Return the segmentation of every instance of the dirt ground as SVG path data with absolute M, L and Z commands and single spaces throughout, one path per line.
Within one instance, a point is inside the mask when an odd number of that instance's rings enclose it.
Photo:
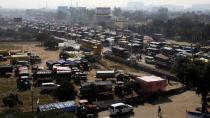
M 168 98 L 163 98 L 159 100 L 154 104 L 149 104 L 147 103 L 143 105 L 139 105 L 134 107 L 134 114 L 127 116 L 123 116 L 121 117 L 128 118 L 126 117 L 135 118 L 159 118 L 158 115 L 158 106 L 162 107 L 161 108 L 162 114 L 162 118 L 187 118 L 186 113 L 186 111 L 194 111 L 196 107 L 200 107 L 200 97 L 195 94 L 194 92 L 190 91 L 186 91 L 186 92 L 176 95 L 172 96 Z M 102 118 L 109 118 L 109 113 L 108 111 L 104 111 L 99 113 L 99 117 Z
M 33 52 L 40 56 L 42 60 L 42 63 L 39 65 L 46 67 L 46 64 L 45 64 L 47 60 L 56 60 L 58 59 L 59 51 L 52 51 L 44 49 L 44 47 L 41 47 L 39 42 L 1 42 L 0 45 L 0 49 L 6 49 L 10 50 L 11 49 L 16 49 L 27 50 L 31 52 Z M 108 60 L 103 60 L 99 63 L 96 63 L 96 68 L 91 70 L 88 74 L 88 80 L 93 80 L 97 79 L 95 77 L 96 70 L 106 70 L 110 69 L 111 70 L 116 68 L 117 69 L 124 70 L 126 71 L 140 73 L 140 71 L 136 71 L 136 70 L 131 68 L 124 65 L 119 64 Z M 1 84 L 0 91 L 0 99 L 1 101 L 2 100 L 4 96 L 8 95 L 10 92 L 15 91 L 16 91 L 16 76 L 15 78 L 13 74 L 12 76 L 6 77 L 0 77 L 0 86 Z M 20 109 L 24 111 L 30 111 L 31 109 L 31 97 L 31 91 L 29 90 L 27 91 L 21 92 L 17 91 L 18 95 L 19 93 L 20 100 L 22 100 L 24 105 L 23 106 L 19 106 Z M 55 98 L 54 100 L 52 96 L 40 94 L 40 89 L 38 88 L 34 88 L 34 108 L 36 108 L 36 102 L 39 97 L 40 104 L 55 102 Z M 1 112 L 5 108 L 0 100 L 0 110 Z M 142 71 L 140 75 L 144 75 Z M 9 63 L 9 62 L 10 61 L 6 62 Z
M 21 92 L 22 91 L 15 91 L 16 89 L 16 77 L 14 77 L 13 75 L 9 77 L 0 77 L 0 86 L 1 84 L 0 91 L 0 111 L 3 111 L 1 110 L 6 109 L 6 107 L 4 107 L 2 101 L 3 97 L 7 95 L 11 92 L 17 92 L 19 96 L 21 101 L 23 101 L 23 105 L 20 105 L 19 108 L 20 109 L 23 111 L 31 111 L 32 107 L 32 99 L 31 95 L 32 95 L 30 90 Z M 27 50 L 35 53 L 41 57 L 43 63 L 40 65 L 45 66 L 45 62 L 48 60 L 54 60 L 58 59 L 58 57 L 59 51 L 52 51 L 46 50 L 42 47 L 38 46 L 41 44 L 38 42 L 1 42 L 0 45 L 0 49 L 16 49 Z M 55 99 L 49 95 L 46 95 L 40 94 L 40 89 L 38 88 L 34 88 L 33 99 L 34 97 L 34 107 L 35 109 L 37 105 L 36 102 L 39 97 L 39 99 L 41 104 L 53 102 L 55 102 Z
M 136 106 L 134 110 L 134 115 L 130 117 L 138 118 L 140 117 L 147 118 L 156 118 L 157 116 L 157 110 L 158 106 L 161 106 L 163 113 L 163 118 L 186 118 L 186 110 L 195 110 L 196 107 L 200 107 L 200 97 L 195 94 L 195 93 L 191 91 L 187 91 L 180 94 L 174 95 L 167 98 L 162 99 L 158 100 L 158 103 L 151 105 L 153 104 L 147 104 Z M 17 49 L 28 50 L 34 52 L 39 55 L 42 59 L 42 66 L 45 66 L 45 62 L 48 60 L 57 60 L 58 58 L 59 51 L 52 51 L 46 50 L 42 47 L 38 46 L 41 44 L 38 42 L 6 42 L 2 43 L 1 41 L 0 45 L 0 49 L 4 49 L 9 47 L 9 49 Z M 134 69 L 121 64 L 117 63 L 104 59 L 99 63 L 101 64 L 96 64 L 97 66 L 96 68 L 89 72 L 88 79 L 90 80 L 94 80 L 95 78 L 95 71 L 98 70 L 115 69 L 123 70 L 126 72 L 130 72 L 137 73 L 141 76 L 145 75 L 149 75 L 148 73 L 140 71 L 138 71 Z M 5 96 L 11 91 L 16 89 L 16 79 L 13 75 L 9 77 L 0 77 L 0 111 L 1 111 L 7 108 L 3 106 L 2 99 Z M 31 92 L 30 90 L 22 92 L 18 92 L 20 98 L 23 102 L 23 106 L 19 106 L 19 108 L 23 111 L 30 111 L 31 109 Z M 40 89 L 38 88 L 34 88 L 34 108 L 36 108 L 36 102 L 39 97 L 40 104 L 55 102 L 57 101 L 51 96 L 49 95 L 44 95 L 40 94 Z M 104 111 L 99 113 L 99 117 L 109 117 L 109 115 L 108 111 Z

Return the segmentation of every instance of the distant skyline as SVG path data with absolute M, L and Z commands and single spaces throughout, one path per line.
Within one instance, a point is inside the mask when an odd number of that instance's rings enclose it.
M 126 7 L 128 2 L 142 2 L 146 5 L 162 5 L 167 4 L 167 5 L 171 4 L 172 5 L 178 5 L 186 7 L 191 7 L 191 5 L 196 4 L 210 4 L 210 0 L 5 0 L 0 0 L 0 6 L 4 8 L 18 8 L 27 9 L 46 8 L 54 8 L 54 9 L 58 7 L 56 6 L 68 6 L 72 5 L 73 6 L 77 6 L 77 1 L 78 1 L 78 6 L 93 8 L 96 7 L 115 7 L 113 6 L 122 7 Z

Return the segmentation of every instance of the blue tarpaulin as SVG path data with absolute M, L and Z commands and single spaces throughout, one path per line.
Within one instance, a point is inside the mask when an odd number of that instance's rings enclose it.
M 70 64 L 72 66 L 76 66 L 78 64 L 75 62 L 70 60 L 66 60 L 65 64 Z
M 66 61 L 62 59 L 60 60 L 58 60 L 57 63 L 61 64 L 61 65 L 65 63 Z
M 38 107 L 38 111 L 42 112 L 45 111 L 53 110 L 57 109 L 58 110 L 62 110 L 66 112 L 75 112 L 77 107 L 76 103 L 73 101 L 65 101 L 67 102 L 62 102 L 47 104 L 39 105 Z

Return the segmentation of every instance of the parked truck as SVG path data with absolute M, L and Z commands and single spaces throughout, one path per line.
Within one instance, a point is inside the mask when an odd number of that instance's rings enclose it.
M 90 116 L 96 116 L 98 112 L 98 108 L 97 105 L 87 102 L 89 101 L 85 99 L 81 100 L 79 100 L 79 105 L 77 109 L 77 116 L 80 118 L 82 118 Z
M 113 70 L 108 70 L 104 71 L 97 71 L 96 73 L 96 77 L 99 78 L 105 79 L 108 78 L 115 78 L 115 71 Z
M 0 74 L 12 73 L 13 71 L 13 66 L 11 65 L 0 65 Z
M 48 60 L 46 63 L 47 66 L 49 70 L 52 70 L 53 66 L 58 64 L 58 62 L 52 60 Z
M 0 55 L 0 62 L 7 61 L 7 57 L 3 56 L 5 55 Z
M 88 96 L 95 95 L 97 96 L 103 94 L 103 95 L 112 94 L 112 81 L 108 80 L 104 81 L 99 80 L 101 81 L 88 82 L 84 82 L 86 83 L 81 84 L 80 90 L 80 94 L 83 96 Z
M 38 71 L 37 71 L 33 73 L 33 77 L 36 82 L 36 86 L 37 84 L 38 86 L 42 84 L 43 83 L 50 82 L 54 81 L 53 80 L 52 72 L 49 70 L 40 70 Z
M 129 56 L 129 51 L 126 49 L 121 47 L 113 46 L 112 49 L 112 54 L 119 57 L 127 59 L 125 58 L 129 58 L 130 54 Z
M 30 56 L 29 56 L 26 54 L 22 54 L 20 55 L 11 55 L 10 59 L 10 63 L 13 64 L 14 64 L 18 61 L 30 61 Z
M 0 50 L 0 55 L 7 56 L 9 55 L 8 50 Z
M 77 109 L 77 106 L 75 102 L 73 101 L 65 101 L 67 102 L 63 102 L 53 103 L 47 104 L 39 105 L 37 109 L 37 112 L 43 112 L 53 110 L 61 110 L 67 112 L 71 112 L 75 113 Z
M 33 64 L 37 64 L 41 63 L 41 58 L 37 55 L 31 55 L 30 57 L 30 61 L 33 66 Z

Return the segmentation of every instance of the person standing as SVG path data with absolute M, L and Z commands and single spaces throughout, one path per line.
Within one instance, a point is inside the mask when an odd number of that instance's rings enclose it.
M 158 116 L 161 117 L 161 108 L 162 107 L 158 106 Z

